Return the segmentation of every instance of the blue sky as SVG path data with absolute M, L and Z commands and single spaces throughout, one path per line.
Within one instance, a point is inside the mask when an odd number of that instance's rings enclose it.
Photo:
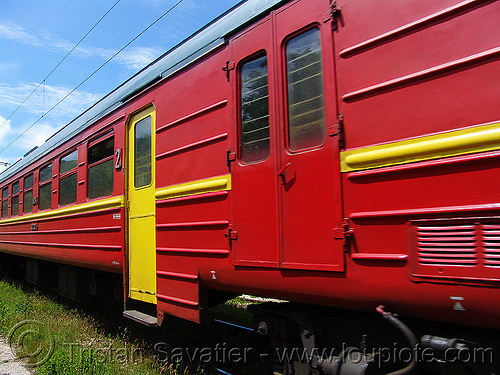
M 5 121 L 61 60 L 104 14 L 118 1 L 116 0 L 1 0 L 0 25 L 0 151 L 108 59 L 179 0 L 121 0 L 107 16 L 17 112 L 6 123 Z M 13 163 L 34 146 L 39 146 L 52 134 L 150 62 L 225 11 L 241 1 L 239 0 L 183 0 L 181 4 L 119 55 L 11 146 L 0 154 L 0 161 Z M 6 167 L 0 165 L 0 172 Z

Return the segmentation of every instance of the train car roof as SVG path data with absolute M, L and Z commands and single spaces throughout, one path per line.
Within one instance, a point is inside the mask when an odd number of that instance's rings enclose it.
M 55 148 L 67 141 L 94 123 L 100 118 L 110 113 L 121 106 L 129 99 L 153 84 L 174 74 L 215 49 L 226 43 L 227 37 L 239 29 L 265 14 L 286 0 L 244 0 L 168 51 L 97 102 L 91 107 L 49 138 L 44 144 L 24 157 L 1 173 L 0 178 L 0 184 L 39 159 Z

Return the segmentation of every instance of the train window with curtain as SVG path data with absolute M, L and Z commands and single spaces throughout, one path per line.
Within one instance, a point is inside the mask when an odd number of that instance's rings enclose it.
M 268 79 L 267 56 L 264 55 L 247 62 L 241 67 L 241 88 L 240 133 L 240 140 L 241 160 L 245 163 L 249 163 L 264 160 L 268 157 L 270 150 L 269 106 Z
M 12 184 L 12 189 L 11 208 L 11 216 L 17 216 L 19 213 L 19 195 L 20 189 L 19 191 L 20 184 L 19 186 L 19 181 L 17 181 Z
M 39 174 L 39 210 L 44 210 L 52 208 L 51 207 L 52 189 L 52 164 L 50 164 L 40 169 Z
M 2 206 L 1 217 L 3 218 L 7 218 L 8 216 L 8 195 L 9 197 L 8 191 L 9 191 L 7 186 L 6 188 L 2 189 Z
M 322 145 L 326 139 L 323 78 L 323 73 L 321 53 L 320 32 L 318 28 L 313 28 L 289 40 L 286 45 L 286 70 L 287 82 L 289 147 L 293 152 Z
M 152 156 L 151 151 L 151 116 L 148 116 L 135 124 L 134 135 L 134 187 L 139 188 L 151 185 L 151 160 Z
M 59 186 L 59 205 L 65 205 L 75 203 L 77 199 L 77 162 L 78 154 L 77 149 L 69 154 L 61 158 L 60 159 L 60 168 L 59 175 L 60 173 Z
M 88 149 L 88 199 L 94 199 L 100 197 L 112 195 L 113 191 L 114 169 L 114 137 L 112 136 L 93 144 L 91 144 Z
M 31 213 L 33 210 L 33 174 L 30 174 L 24 178 L 24 182 L 23 187 L 24 191 L 23 198 L 23 213 Z

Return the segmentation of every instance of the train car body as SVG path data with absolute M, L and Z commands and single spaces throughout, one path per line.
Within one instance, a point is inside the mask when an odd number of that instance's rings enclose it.
M 500 142 L 500 36 L 500 1 L 480 0 L 403 1 L 399 2 L 346 0 L 246 0 L 133 77 L 1 176 L 2 216 L 0 223 L 0 252 L 123 275 L 126 308 L 132 318 L 143 320 L 144 314 L 133 310 L 135 300 L 155 307 L 157 314 L 148 321 L 161 323 L 165 313 L 200 323 L 216 292 L 231 294 L 246 293 L 289 300 L 313 306 L 319 305 L 369 312 L 382 303 L 406 317 L 498 330 L 500 326 L 500 204 L 497 191 Z

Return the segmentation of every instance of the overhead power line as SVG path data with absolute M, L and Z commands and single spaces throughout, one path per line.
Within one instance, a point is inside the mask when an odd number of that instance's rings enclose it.
M 0 128 L 9 121 L 9 120 L 29 99 L 45 82 L 54 72 L 71 54 L 81 43 L 97 26 L 115 7 L 121 0 L 117 0 L 114 4 L 92 27 L 77 43 L 64 57 L 50 72 L 38 85 L 24 100 L 8 117 L 1 125 L 0 123 Z
M 18 140 L 32 128 L 47 115 L 58 106 L 74 92 L 84 84 L 105 66 L 131 44 L 146 32 L 168 14 L 185 0 L 179 0 L 170 8 L 136 36 L 111 57 L 103 63 L 100 67 L 95 70 L 86 78 L 65 96 L 32 124 L 27 128 L 17 137 L 5 147 L 0 151 L 0 155 L 2 153 Z

